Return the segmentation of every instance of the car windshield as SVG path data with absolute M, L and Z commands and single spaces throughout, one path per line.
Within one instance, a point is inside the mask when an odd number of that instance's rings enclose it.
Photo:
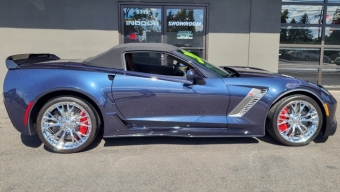
M 220 76 L 224 78 L 229 77 L 230 77 L 230 74 L 222 69 L 215 66 L 211 64 L 205 60 L 190 52 L 182 49 L 178 49 L 177 52 L 192 60 L 193 60 L 199 64 L 200 64 L 207 68 L 216 73 Z

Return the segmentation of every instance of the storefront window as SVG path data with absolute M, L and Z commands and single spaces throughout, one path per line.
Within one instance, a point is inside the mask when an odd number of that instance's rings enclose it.
M 302 67 L 306 65 L 319 65 L 320 55 L 320 49 L 308 48 L 280 48 L 279 55 L 279 64 L 282 66 L 286 64 L 292 64 L 296 66 L 298 66 L 298 65 Z
M 337 67 L 335 66 L 340 66 L 340 49 L 325 49 L 324 52 L 324 60 L 323 64 L 328 66 L 332 66 Z
M 282 0 L 281 19 L 279 62 L 279 71 L 288 73 L 299 78 L 307 80 L 331 87 L 339 87 L 340 83 L 339 77 L 340 67 L 340 0 Z
M 137 42 L 147 42 L 158 43 L 162 42 L 161 35 L 162 37 L 162 13 L 160 8 L 123 8 L 124 21 L 123 25 L 124 25 L 124 43 Z
M 328 86 L 340 86 L 340 68 L 324 68 L 322 71 L 322 84 Z
M 321 44 L 321 28 L 319 27 L 294 27 L 288 26 L 290 27 L 281 27 L 280 36 L 280 43 L 283 44 Z
M 340 28 L 328 27 L 326 27 L 325 34 L 326 32 L 325 39 L 325 44 L 328 45 L 340 45 Z
M 281 18 L 281 23 L 298 24 L 321 24 L 323 19 L 323 6 L 311 5 L 282 5 Z
M 204 25 L 204 9 L 166 9 L 167 21 L 167 29 L 166 33 L 167 37 L 167 42 L 176 46 L 183 47 L 203 47 Z
M 296 77 L 303 80 L 308 81 L 315 83 L 317 83 L 318 73 L 318 69 L 316 68 L 297 68 L 294 66 L 288 65 L 281 68 L 279 68 L 279 74 L 290 75 L 288 76 Z
M 136 5 L 126 5 L 122 4 L 121 7 L 121 43 L 130 43 L 134 42 L 143 43 L 165 43 L 174 45 L 190 51 L 199 56 L 205 59 L 205 51 L 206 17 L 206 7 L 202 5 L 202 6 L 179 5 L 169 6 L 166 4 L 158 3 L 154 5 L 145 5 L 136 3 Z
M 326 23 L 329 24 L 338 24 L 336 25 L 340 24 L 340 6 L 328 6 L 327 10 L 327 14 Z
M 284 0 L 281 2 L 311 2 L 318 3 L 322 3 L 325 1 L 323 0 Z

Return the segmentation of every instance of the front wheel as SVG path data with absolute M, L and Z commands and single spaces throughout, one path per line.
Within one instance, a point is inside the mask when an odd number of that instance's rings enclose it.
M 41 109 L 37 118 L 37 131 L 40 138 L 49 149 L 61 153 L 69 153 L 81 151 L 91 144 L 95 137 L 99 126 L 95 113 L 91 106 L 83 100 L 73 97 L 58 97 L 47 102 Z
M 276 139 L 280 142 L 286 145 L 293 146 L 301 146 L 306 145 L 313 141 L 319 133 L 322 127 L 323 117 L 321 109 L 318 104 L 315 100 L 307 96 L 303 95 L 293 95 L 285 98 L 280 101 L 273 106 L 270 110 L 267 117 L 267 124 L 266 126 L 269 133 Z

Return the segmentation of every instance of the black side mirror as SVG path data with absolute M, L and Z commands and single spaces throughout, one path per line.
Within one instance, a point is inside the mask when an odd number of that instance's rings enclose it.
M 195 84 L 204 85 L 206 83 L 202 75 L 195 69 L 191 69 L 187 71 L 186 76 L 187 80 L 193 82 Z

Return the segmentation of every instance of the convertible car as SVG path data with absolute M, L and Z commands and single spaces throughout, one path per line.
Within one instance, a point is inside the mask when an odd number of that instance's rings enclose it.
M 134 43 L 119 45 L 99 55 L 83 60 L 64 60 L 52 54 L 28 54 L 14 55 L 7 58 L 6 63 L 8 71 L 4 81 L 3 92 L 5 106 L 14 127 L 23 134 L 30 135 L 38 134 L 43 143 L 52 150 L 62 153 L 79 152 L 91 144 L 98 132 L 102 129 L 104 138 L 147 136 L 206 137 L 262 137 L 267 132 L 284 145 L 293 146 L 307 145 L 319 135 L 326 137 L 334 134 L 337 128 L 336 113 L 337 102 L 331 94 L 321 86 L 285 75 L 278 74 L 257 68 L 224 66 L 217 67 L 192 53 L 180 48 L 166 44 L 147 43 L 139 44 Z

